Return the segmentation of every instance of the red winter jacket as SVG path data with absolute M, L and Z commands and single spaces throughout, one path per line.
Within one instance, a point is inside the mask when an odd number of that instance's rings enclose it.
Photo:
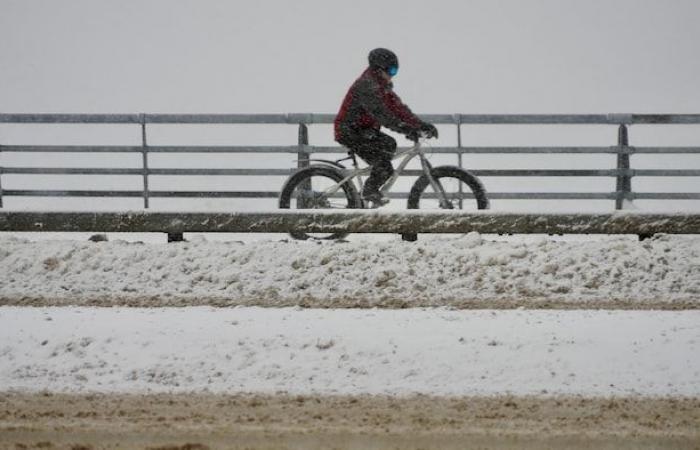
M 403 134 L 418 130 L 423 122 L 410 110 L 392 90 L 393 84 L 372 68 L 368 68 L 352 85 L 346 95 L 334 122 L 335 128 L 335 139 L 339 142 L 353 138 L 367 129 L 378 129 L 382 126 Z

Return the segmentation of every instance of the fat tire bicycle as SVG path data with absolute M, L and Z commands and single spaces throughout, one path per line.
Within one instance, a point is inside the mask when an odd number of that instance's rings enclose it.
M 310 159 L 311 165 L 298 170 L 287 179 L 281 191 L 279 199 L 279 209 L 355 209 L 372 208 L 371 202 L 364 201 L 360 195 L 363 185 L 362 177 L 370 174 L 371 166 L 359 168 L 355 153 L 348 149 L 349 156 L 335 161 L 320 159 Z M 387 195 L 410 161 L 417 156 L 420 158 L 422 173 L 414 183 L 409 193 L 407 205 L 407 209 L 489 209 L 489 202 L 485 188 L 476 176 L 458 166 L 442 166 L 434 167 L 426 157 L 422 145 L 422 139 L 418 139 L 412 147 L 397 152 L 392 159 L 404 158 L 381 190 L 382 195 Z M 300 232 L 291 232 L 291 237 L 302 240 L 311 239 L 342 239 L 349 233 L 311 234 Z M 417 238 L 417 233 L 402 234 L 403 240 L 414 242 Z M 354 168 L 346 168 L 341 162 L 351 160 Z M 429 185 L 433 192 L 426 192 Z

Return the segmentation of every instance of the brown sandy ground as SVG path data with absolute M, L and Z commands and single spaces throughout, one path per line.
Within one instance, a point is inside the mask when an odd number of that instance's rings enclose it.
M 17 297 L 0 295 L 0 306 L 31 306 L 35 307 L 72 306 L 105 307 L 123 306 L 128 307 L 179 307 L 202 306 L 222 307 L 243 306 L 325 308 L 375 308 L 397 309 L 423 307 L 448 307 L 456 309 L 546 309 L 577 310 L 581 309 L 594 310 L 598 309 L 613 310 L 695 310 L 700 309 L 700 297 L 682 300 L 654 299 L 641 300 L 635 299 L 592 299 L 586 300 L 543 298 L 520 298 L 467 299 L 461 298 L 434 300 L 428 299 L 417 299 L 407 300 L 393 297 L 371 300 L 354 297 L 325 299 L 311 297 L 299 299 L 270 298 L 266 299 L 254 298 L 200 297 L 132 296 L 62 297 Z
M 582 449 L 646 449 L 659 448 L 700 449 L 700 398 L 684 398 L 482 397 L 443 398 L 437 397 L 243 395 L 183 394 L 172 395 L 98 394 L 93 395 L 0 393 L 0 449 L 67 449 L 80 450 L 110 448 L 171 450 L 240 449 L 384 449 L 473 448 L 534 449 L 559 448 Z

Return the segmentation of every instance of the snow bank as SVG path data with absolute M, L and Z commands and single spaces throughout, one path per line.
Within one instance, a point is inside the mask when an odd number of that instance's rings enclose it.
M 33 299 L 42 299 L 50 304 L 100 304 L 179 305 L 200 304 L 233 305 L 237 304 L 331 306 L 480 306 L 482 301 L 545 302 L 557 301 L 574 304 L 599 301 L 658 302 L 667 303 L 700 302 L 700 237 L 662 236 L 641 242 L 624 237 L 574 242 L 549 238 L 496 241 L 472 233 L 463 236 L 424 238 L 413 244 L 396 240 L 381 242 L 308 242 L 276 240 L 249 243 L 231 242 L 207 242 L 201 238 L 191 243 L 151 244 L 123 242 L 31 241 L 9 237 L 0 238 L 0 302 L 7 304 L 29 303 Z
M 166 392 L 364 394 L 494 395 L 498 394 L 535 395 L 577 394 L 594 396 L 629 395 L 699 396 L 700 386 L 700 311 L 546 311 L 536 310 L 474 311 L 435 309 L 383 310 L 331 310 L 283 308 L 76 308 L 72 307 L 40 308 L 0 307 L 0 390 L 72 392 Z

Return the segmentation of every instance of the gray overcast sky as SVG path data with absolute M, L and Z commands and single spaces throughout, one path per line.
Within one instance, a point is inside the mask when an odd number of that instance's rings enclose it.
M 7 112 L 335 112 L 347 87 L 365 66 L 366 53 L 375 46 L 386 46 L 398 52 L 402 64 L 395 90 L 419 113 L 516 113 L 699 112 L 700 59 L 698 55 L 700 4 L 698 0 L 481 0 L 381 1 L 377 0 L 209 1 L 0 0 L 0 111 Z

